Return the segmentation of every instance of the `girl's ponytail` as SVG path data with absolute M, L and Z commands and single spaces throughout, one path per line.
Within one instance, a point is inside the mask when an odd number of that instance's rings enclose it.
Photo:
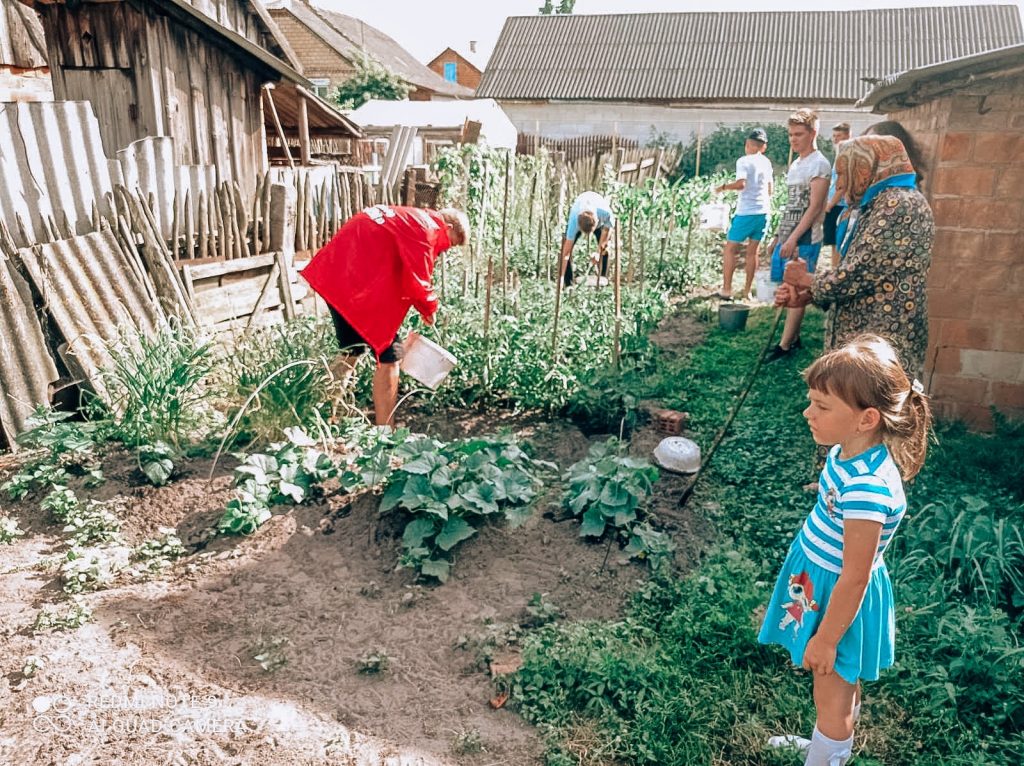
M 930 406 L 919 381 L 915 379 L 905 397 L 898 414 L 892 415 L 882 412 L 886 435 L 885 441 L 904 479 L 908 480 L 916 476 L 924 464 L 931 424 L 931 413 Z

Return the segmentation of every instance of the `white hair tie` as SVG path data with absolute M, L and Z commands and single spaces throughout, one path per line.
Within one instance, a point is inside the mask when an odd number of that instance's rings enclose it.
M 919 380 L 915 378 L 912 382 L 911 391 L 919 395 L 924 395 L 924 386 Z

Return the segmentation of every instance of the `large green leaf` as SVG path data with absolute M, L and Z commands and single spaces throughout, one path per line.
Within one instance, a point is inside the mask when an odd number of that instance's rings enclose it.
M 383 494 L 379 510 L 382 513 L 389 511 L 399 506 L 404 492 L 404 482 L 398 481 L 389 484 Z
M 441 455 L 433 452 L 426 452 L 404 463 L 401 468 L 402 471 L 413 474 L 430 474 L 437 468 L 447 462 Z
M 448 551 L 460 542 L 476 534 L 476 529 L 463 519 L 458 517 L 450 517 L 436 539 L 437 544 L 443 551 Z
M 450 570 L 450 563 L 442 559 L 426 559 L 421 564 L 421 571 L 423 575 L 431 576 L 436 578 L 443 583 L 447 581 Z
M 408 523 L 403 533 L 402 541 L 405 548 L 414 548 L 422 546 L 425 540 L 436 532 L 437 524 L 436 520 L 432 518 L 425 518 L 421 517 L 413 520 Z
M 580 536 L 600 537 L 604 533 L 606 525 L 606 519 L 599 508 L 591 508 L 583 514 L 580 533 Z

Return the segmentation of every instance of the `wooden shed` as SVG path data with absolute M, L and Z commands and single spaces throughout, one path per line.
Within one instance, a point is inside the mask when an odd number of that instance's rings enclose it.
M 91 101 L 99 120 L 104 150 L 109 158 L 132 141 L 148 136 L 173 136 L 179 165 L 215 165 L 218 182 L 235 179 L 247 195 L 254 191 L 257 175 L 267 167 L 265 83 L 278 81 L 303 90 L 310 86 L 271 17 L 259 2 L 238 0 L 22 0 L 39 11 L 44 25 L 55 99 Z M 298 128 L 309 127 L 300 118 Z

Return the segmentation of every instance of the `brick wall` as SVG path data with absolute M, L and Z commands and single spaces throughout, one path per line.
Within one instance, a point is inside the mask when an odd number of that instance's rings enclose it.
M 304 75 L 309 79 L 327 78 L 331 89 L 351 76 L 355 71 L 351 63 L 303 24 L 298 21 L 287 10 L 271 10 L 270 14 L 292 47 L 304 70 Z
M 447 49 L 427 65 L 443 79 L 444 75 L 444 64 L 451 63 L 456 63 L 456 82 L 475 91 L 481 80 L 482 74 L 476 67 L 452 49 Z
M 1001 82 L 998 91 L 983 99 L 979 96 L 950 96 L 889 115 L 904 124 L 928 152 L 926 188 L 935 214 L 936 238 L 928 284 L 930 339 L 926 383 L 940 416 L 961 419 L 978 428 L 991 428 L 991 406 L 1015 418 L 1024 417 L 1024 78 L 1007 78 Z

